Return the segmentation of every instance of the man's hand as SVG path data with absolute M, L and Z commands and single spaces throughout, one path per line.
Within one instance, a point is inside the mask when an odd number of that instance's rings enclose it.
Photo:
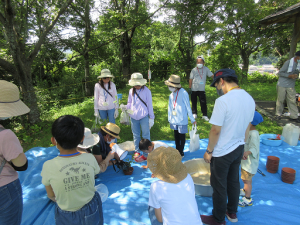
M 192 91 L 190 87 L 187 92 L 188 92 L 189 95 L 191 95 Z
M 196 121 L 192 124 L 195 125 L 196 125 L 197 122 Z
M 209 153 L 205 152 L 204 157 L 203 157 L 205 162 L 207 163 L 211 163 L 212 154 L 207 154 Z

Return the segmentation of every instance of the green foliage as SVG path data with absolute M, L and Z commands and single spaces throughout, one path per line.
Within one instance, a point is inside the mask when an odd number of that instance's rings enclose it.
M 256 71 L 254 72 L 250 75 L 248 77 L 248 82 L 251 83 L 266 83 L 273 84 L 277 82 L 278 80 L 278 76 L 273 74 L 265 73 L 262 74 Z

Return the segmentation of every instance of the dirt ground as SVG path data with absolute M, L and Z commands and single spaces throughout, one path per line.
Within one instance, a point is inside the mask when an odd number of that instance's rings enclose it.
M 282 116 L 280 120 L 276 120 L 275 116 L 276 102 L 274 101 L 256 101 L 256 108 L 258 111 L 266 116 L 267 116 L 272 120 L 276 121 L 282 127 L 289 123 L 292 123 L 297 126 L 300 126 L 300 123 L 297 123 L 290 121 L 288 116 Z M 284 108 L 284 112 L 282 113 L 288 112 L 288 108 Z M 299 112 L 300 112 L 300 108 L 298 107 Z

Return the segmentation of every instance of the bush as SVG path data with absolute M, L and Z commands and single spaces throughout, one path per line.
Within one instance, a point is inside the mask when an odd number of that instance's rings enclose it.
M 254 72 L 250 75 L 248 75 L 248 82 L 251 83 L 276 83 L 278 80 L 278 76 L 273 74 L 265 73 L 262 74 L 256 71 Z

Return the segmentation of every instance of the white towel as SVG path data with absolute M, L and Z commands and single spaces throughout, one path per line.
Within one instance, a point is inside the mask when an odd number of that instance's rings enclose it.
M 289 67 L 288 68 L 288 72 L 287 70 L 288 73 L 292 72 L 293 67 L 294 63 L 294 57 L 290 59 Z M 297 68 L 299 72 L 300 70 L 300 63 L 298 63 Z

